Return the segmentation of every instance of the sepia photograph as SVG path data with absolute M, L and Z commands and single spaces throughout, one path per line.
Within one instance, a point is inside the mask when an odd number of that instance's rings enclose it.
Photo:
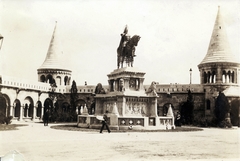
M 202 161 L 233 161 L 240 160 L 240 27 L 240 0 L 112 0 L 0 0 L 0 161 L 56 161 L 60 160 L 79 161 L 129 161 L 168 160 L 183 161 L 187 160 Z

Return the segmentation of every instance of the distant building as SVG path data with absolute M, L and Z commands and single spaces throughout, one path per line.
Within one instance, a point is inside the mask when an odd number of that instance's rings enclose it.
M 188 93 L 190 89 L 194 102 L 194 118 L 211 119 L 214 117 L 215 100 L 220 91 L 224 93 L 228 99 L 232 110 L 235 114 L 231 115 L 231 119 L 239 120 L 240 116 L 239 110 L 240 94 L 240 64 L 231 52 L 228 42 L 224 25 L 219 7 L 207 54 L 200 64 L 198 66 L 200 73 L 200 84 L 156 84 L 156 91 L 159 96 L 157 100 L 158 106 L 158 116 L 164 116 L 164 108 L 171 103 L 175 114 L 178 111 L 182 103 L 186 102 L 188 98 Z M 0 112 L 7 116 L 13 116 L 13 120 L 32 120 L 36 121 L 42 119 L 44 112 L 47 108 L 58 108 L 58 110 L 67 111 L 66 109 L 71 108 L 72 71 L 66 67 L 64 63 L 57 57 L 62 53 L 59 49 L 56 24 L 45 60 L 41 66 L 37 69 L 38 75 L 38 82 L 34 82 L 27 80 L 0 75 Z M 95 113 L 90 108 L 94 102 L 94 96 L 96 85 L 84 85 L 76 87 L 75 101 L 74 104 L 79 114 L 81 106 L 87 106 L 89 110 L 89 113 Z M 102 85 L 106 93 L 110 91 L 111 84 L 107 85 Z M 144 89 L 147 90 L 150 85 L 144 85 Z M 233 124 L 239 126 L 239 121 L 235 121 Z

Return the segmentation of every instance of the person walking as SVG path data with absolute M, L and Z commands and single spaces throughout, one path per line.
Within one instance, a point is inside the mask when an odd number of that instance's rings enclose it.
M 108 131 L 109 134 L 111 132 L 108 126 L 107 117 L 108 112 L 107 110 L 103 116 L 102 125 L 102 126 L 100 130 L 100 132 L 101 134 L 103 130 L 106 125 L 106 128 Z
M 49 110 L 47 108 L 44 115 L 44 126 L 48 126 L 49 114 Z

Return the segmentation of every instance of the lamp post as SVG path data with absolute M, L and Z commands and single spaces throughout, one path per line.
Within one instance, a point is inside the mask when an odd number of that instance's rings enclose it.
M 190 84 L 192 84 L 192 69 L 191 67 L 189 71 L 190 73 Z
M 0 51 L 2 46 L 3 41 L 3 37 L 4 38 L 0 33 Z

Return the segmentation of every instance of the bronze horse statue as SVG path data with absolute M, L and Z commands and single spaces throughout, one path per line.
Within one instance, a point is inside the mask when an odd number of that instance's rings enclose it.
M 126 45 L 125 43 L 125 48 L 123 44 L 124 43 L 124 39 L 123 35 L 122 38 L 121 38 L 119 47 L 117 49 L 117 57 L 118 55 L 117 62 L 118 69 L 120 66 L 120 64 L 122 69 L 123 65 L 124 61 L 125 61 L 127 66 L 129 66 L 133 67 L 134 57 L 136 56 L 135 53 L 135 46 L 139 45 L 138 44 L 138 40 L 139 41 L 141 37 L 137 35 L 134 35 L 129 41 L 127 41 Z

